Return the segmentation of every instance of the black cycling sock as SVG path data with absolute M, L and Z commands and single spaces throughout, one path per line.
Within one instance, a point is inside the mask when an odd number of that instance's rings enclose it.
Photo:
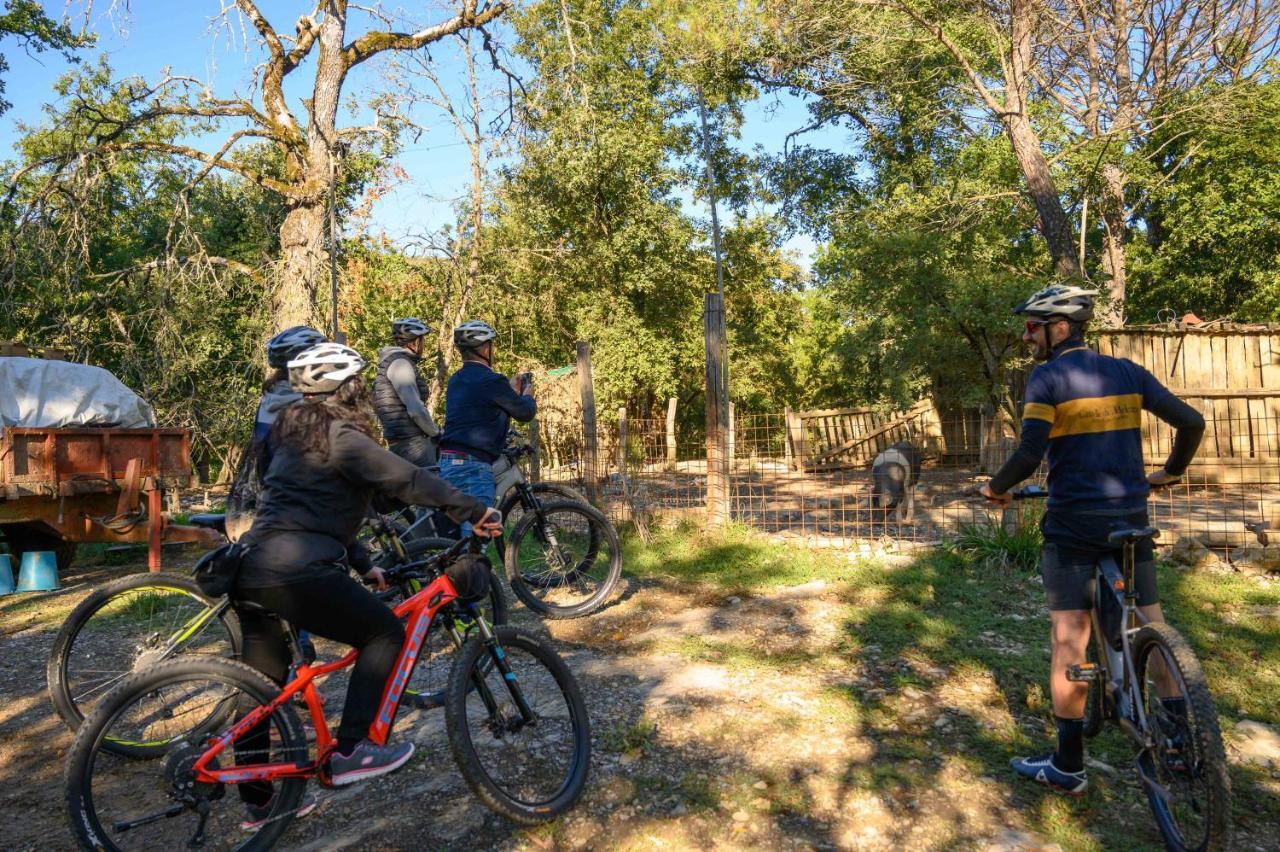
M 1084 749 L 1083 718 L 1077 719 L 1066 719 L 1055 716 L 1057 728 L 1058 746 L 1053 762 L 1058 769 L 1064 772 L 1079 772 L 1083 770 Z
M 359 738 L 339 737 L 337 743 L 336 752 L 345 757 L 350 757 L 356 746 L 361 741 Z

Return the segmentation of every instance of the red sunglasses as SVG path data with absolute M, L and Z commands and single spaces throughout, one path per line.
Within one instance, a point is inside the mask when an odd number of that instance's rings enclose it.
M 1025 321 L 1025 329 L 1027 333 L 1033 333 L 1036 329 L 1041 328 L 1050 324 L 1051 320 L 1041 320 L 1029 319 Z

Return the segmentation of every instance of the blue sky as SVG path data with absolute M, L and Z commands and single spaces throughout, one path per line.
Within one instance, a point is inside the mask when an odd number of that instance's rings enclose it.
M 251 38 L 247 46 L 238 17 L 231 28 L 210 23 L 219 8 L 218 0 L 186 0 L 182 2 L 134 1 L 132 16 L 112 20 L 99 16 L 92 27 L 98 34 L 98 46 L 81 54 L 88 62 L 105 53 L 117 76 L 136 75 L 154 81 L 168 66 L 173 74 L 189 75 L 209 82 L 217 95 L 250 94 L 250 75 L 261 54 Z M 415 117 L 429 128 L 417 141 L 408 143 L 397 159 L 408 179 L 378 201 L 372 212 L 371 227 L 402 243 L 411 235 L 434 229 L 452 219 L 451 206 L 465 192 L 469 174 L 467 150 L 445 119 L 421 110 Z M 19 134 L 18 123 L 34 124 L 43 120 L 42 106 L 54 99 L 52 83 L 70 67 L 57 53 L 27 55 L 13 39 L 0 44 L 11 66 L 7 76 L 7 97 L 14 105 L 0 120 L 0 158 L 7 159 Z M 788 133 L 807 124 L 807 113 L 800 99 L 784 95 L 749 104 L 741 148 L 780 152 Z M 260 0 L 259 7 L 279 32 L 292 33 L 294 20 L 312 4 L 286 0 Z M 348 80 L 343 94 L 361 99 L 383 87 L 378 69 L 371 64 L 359 67 Z M 298 114 L 304 113 L 298 101 L 306 94 L 309 72 L 304 66 L 290 76 L 289 95 Z M 460 78 L 460 66 L 450 51 L 434 50 L 441 79 Z M 809 135 L 805 140 L 834 147 L 851 142 L 838 131 L 831 130 Z M 787 244 L 807 267 L 813 244 L 809 237 L 799 236 Z M 52 17 L 61 15 L 62 2 L 45 3 Z M 195 144 L 207 147 L 210 140 L 194 140 Z M 694 215 L 706 215 L 704 210 L 693 210 Z

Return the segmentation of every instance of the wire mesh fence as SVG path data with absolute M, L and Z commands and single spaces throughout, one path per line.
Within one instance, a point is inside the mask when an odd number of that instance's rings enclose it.
M 810 417 L 791 413 L 735 413 L 729 436 L 729 520 L 769 533 L 822 545 L 900 549 L 936 545 L 969 525 L 1007 523 L 1036 514 L 1028 511 L 1004 513 L 971 494 L 1015 450 L 1017 423 L 969 411 L 947 416 L 920 407 L 899 414 L 870 416 L 861 408 Z M 1219 552 L 1264 542 L 1268 525 L 1280 525 L 1280 405 L 1235 407 L 1193 398 L 1187 400 L 1206 416 L 1207 429 L 1198 456 L 1181 483 L 1151 493 L 1151 523 L 1163 529 L 1162 545 L 1190 537 Z M 666 420 L 621 417 L 616 421 L 598 423 L 593 437 L 578 424 L 540 427 L 542 440 L 560 447 L 555 464 L 544 462 L 538 474 L 544 479 L 576 481 L 616 522 L 660 518 L 707 518 L 708 455 L 705 435 L 691 429 L 675 435 Z M 1144 423 L 1144 448 L 1149 471 L 1158 467 L 1168 454 L 1173 434 L 1155 421 Z M 900 483 L 874 466 L 886 457 L 908 470 Z

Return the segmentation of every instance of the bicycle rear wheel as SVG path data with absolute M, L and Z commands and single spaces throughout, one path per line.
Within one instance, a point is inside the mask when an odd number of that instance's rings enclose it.
M 1185 639 L 1166 623 L 1151 623 L 1140 629 L 1133 643 L 1135 674 L 1155 747 L 1139 754 L 1139 765 L 1150 806 L 1167 848 L 1182 850 L 1221 850 L 1230 844 L 1230 786 L 1223 744 L 1216 711 L 1201 666 Z M 1162 698 L 1157 685 L 1163 680 L 1166 695 Z
M 469 787 L 487 807 L 517 823 L 529 826 L 550 820 L 572 807 L 584 790 L 590 763 L 590 729 L 585 704 L 574 677 L 557 654 L 534 637 L 508 626 L 495 629 L 496 643 L 493 647 L 477 634 L 465 644 L 451 671 L 446 709 L 446 723 L 451 750 Z
M 227 708 L 242 715 L 272 699 L 280 690 L 260 673 L 238 662 L 216 658 L 178 657 L 132 675 L 102 698 L 81 726 L 68 756 L 64 790 L 73 833 L 82 849 L 179 849 L 194 846 L 259 850 L 271 848 L 285 831 L 301 802 L 307 781 L 296 778 L 277 783 L 273 788 L 243 788 L 266 803 L 265 821 L 246 832 L 241 823 L 250 817 L 239 790 L 227 790 L 224 784 L 196 783 L 191 768 L 215 736 L 222 733 Z M 215 768 L 235 765 L 309 761 L 308 743 L 296 713 L 286 703 L 269 715 L 258 730 L 248 733 L 218 757 Z M 147 760 L 130 759 L 104 747 L 111 739 L 159 744 Z
M 593 613 L 602 607 L 614 590 L 621 573 L 621 549 L 616 532 L 605 516 L 589 505 L 566 501 L 546 503 L 538 510 L 524 515 L 506 542 L 504 558 L 505 569 L 513 591 L 530 609 L 549 619 L 574 618 Z
M 220 615 L 213 612 L 216 603 L 205 596 L 191 577 L 165 573 L 126 576 L 99 587 L 80 603 L 63 624 L 52 645 L 46 672 L 49 696 L 60 718 L 74 730 L 96 701 L 130 674 L 178 654 L 198 654 L 230 658 L 238 657 L 241 647 L 240 626 L 233 610 L 226 608 Z M 120 746 L 121 753 L 139 753 L 138 749 Z

